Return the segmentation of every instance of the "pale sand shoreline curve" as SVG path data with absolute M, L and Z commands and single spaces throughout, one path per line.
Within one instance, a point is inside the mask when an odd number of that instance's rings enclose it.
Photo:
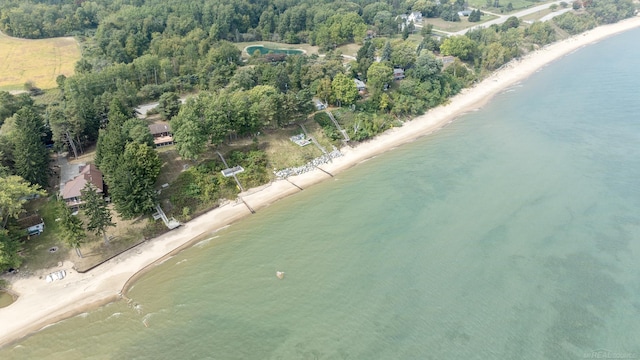
M 0 309 L 0 346 L 4 346 L 39 330 L 48 325 L 118 299 L 132 281 L 149 268 L 220 229 L 249 215 L 247 207 L 241 202 L 236 201 L 212 210 L 177 229 L 149 241 L 113 259 L 85 274 L 79 274 L 71 269 L 72 264 L 67 262 L 61 267 L 69 273 L 64 280 L 47 283 L 39 277 L 57 269 L 47 269 L 34 276 L 9 278 L 12 282 L 12 290 L 20 296 L 12 305 Z M 482 106 L 496 94 L 524 79 L 546 65 L 584 46 L 621 32 L 640 27 L 640 16 L 614 24 L 600 27 L 545 47 L 508 64 L 474 87 L 463 90 L 447 104 L 430 110 L 425 114 L 356 147 L 342 149 L 344 155 L 321 167 L 334 175 L 370 158 L 435 131 L 459 116 Z M 279 180 L 241 194 L 242 198 L 256 211 L 280 199 L 301 191 L 287 180 Z M 325 172 L 318 170 L 289 178 L 289 180 L 303 189 L 330 178 Z

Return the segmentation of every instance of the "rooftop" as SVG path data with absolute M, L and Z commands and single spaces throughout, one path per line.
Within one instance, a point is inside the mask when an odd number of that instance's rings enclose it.
M 103 185 L 102 174 L 94 164 L 88 164 L 80 169 L 80 174 L 65 184 L 62 193 L 63 199 L 72 199 L 81 196 L 81 189 L 82 191 L 88 182 L 94 185 L 98 193 L 103 193 Z
M 158 122 L 160 123 L 156 123 L 149 125 L 148 126 L 148 127 L 152 135 L 157 135 L 165 133 L 171 132 L 171 129 L 169 124 L 165 122 Z

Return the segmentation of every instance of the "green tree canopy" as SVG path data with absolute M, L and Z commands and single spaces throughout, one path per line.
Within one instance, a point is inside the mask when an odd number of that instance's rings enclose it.
M 427 81 L 440 74 L 441 70 L 443 66 L 442 62 L 438 59 L 429 51 L 423 50 L 417 58 L 416 65 L 410 70 L 409 75 L 423 82 Z
M 15 127 L 13 136 L 15 169 L 15 173 L 33 184 L 37 184 L 44 187 L 48 182 L 48 175 L 49 157 L 45 145 L 42 140 L 44 133 L 44 127 L 43 120 L 33 107 L 24 107 L 18 110 L 14 116 L 15 122 Z
M 471 60 L 474 54 L 476 46 L 475 42 L 466 36 L 453 36 L 444 40 L 440 46 L 440 50 L 443 55 L 448 55 L 455 56 L 463 60 Z
M 82 221 L 77 216 L 73 215 L 71 209 L 65 204 L 67 203 L 61 201 L 58 205 L 58 217 L 60 218 L 60 222 L 59 222 L 63 240 L 67 245 L 75 250 L 78 257 L 82 258 L 83 256 L 80 249 L 81 244 L 85 242 L 86 236 Z
M 156 204 L 156 191 L 154 187 L 162 165 L 156 151 L 151 147 L 146 144 L 132 143 L 127 143 L 120 163 L 113 174 L 107 178 L 111 193 L 111 197 L 117 211 L 125 218 L 130 218 L 147 213 L 151 212 L 154 208 Z
M 9 218 L 18 218 L 19 215 L 24 212 L 24 205 L 26 204 L 28 196 L 36 195 L 45 196 L 45 191 L 41 189 L 39 185 L 34 185 L 29 183 L 19 176 L 12 175 L 10 176 L 0 176 L 0 228 L 4 228 L 6 225 Z
M 332 82 L 332 93 L 336 101 L 340 106 L 345 105 L 349 105 L 354 103 L 358 96 L 358 91 L 356 87 L 355 83 L 353 79 L 343 74 L 337 74 Z
M 176 144 L 176 148 L 181 157 L 192 160 L 196 160 L 204 150 L 206 146 L 211 125 L 205 116 L 205 97 L 197 97 L 188 99 L 187 103 L 183 106 L 177 116 L 173 117 L 170 123 Z M 211 117 L 209 119 L 214 122 L 218 120 Z M 223 139 L 226 134 L 226 129 L 223 133 Z
M 173 92 L 168 92 L 161 95 L 158 105 L 158 110 L 162 117 L 169 120 L 178 113 L 181 105 L 180 100 L 177 94 Z
M 411 67 L 415 63 L 416 59 L 416 46 L 412 42 L 408 41 L 396 41 L 391 44 L 392 46 L 391 63 L 392 61 L 393 66 L 402 68 L 407 69 Z
M 104 239 L 105 244 L 108 244 L 108 238 L 106 232 L 106 228 L 116 226 L 112 221 L 112 216 L 103 197 L 91 183 L 87 182 L 86 186 L 81 192 L 84 203 L 83 206 L 83 211 L 88 220 L 87 226 L 87 230 L 94 232 L 97 235 L 102 235 Z
M 0 228 L 0 272 L 12 268 L 16 269 L 20 266 L 22 262 L 22 258 L 18 255 L 18 246 L 17 242 L 9 237 L 7 230 Z
M 371 92 L 375 95 L 379 94 L 383 89 L 386 84 L 390 84 L 393 80 L 393 69 L 387 65 L 383 63 L 376 62 L 371 65 L 369 69 L 368 86 Z

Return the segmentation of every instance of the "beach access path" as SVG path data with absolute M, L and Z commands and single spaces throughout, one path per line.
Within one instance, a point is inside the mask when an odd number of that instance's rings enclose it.
M 24 277 L 20 275 L 8 275 L 13 291 L 20 296 L 12 305 L 0 309 L 0 347 L 41 329 L 45 326 L 120 298 L 128 283 L 135 280 L 138 275 L 184 248 L 211 235 L 216 231 L 249 215 L 249 209 L 241 202 L 234 200 L 189 222 L 182 227 L 151 240 L 83 274 L 72 271 L 72 264 L 68 262 L 54 269 L 45 269 L 40 273 Z M 335 159 L 318 170 L 274 182 L 242 193 L 240 197 L 254 209 L 259 210 L 280 199 L 293 194 L 316 183 L 333 178 L 326 173 L 336 174 L 370 158 L 431 133 L 444 126 L 462 114 L 481 107 L 495 95 L 529 76 L 544 66 L 582 47 L 621 32 L 640 27 L 640 17 L 635 17 L 615 24 L 605 25 L 543 48 L 511 62 L 475 86 L 464 90 L 445 105 L 433 109 L 400 127 L 392 129 L 370 141 L 342 149 L 344 156 Z M 43 279 L 49 272 L 65 269 L 68 275 L 63 279 L 48 283 Z

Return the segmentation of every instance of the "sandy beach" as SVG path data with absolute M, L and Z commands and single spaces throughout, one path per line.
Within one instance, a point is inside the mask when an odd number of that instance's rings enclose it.
M 6 345 L 39 330 L 48 325 L 121 298 L 131 283 L 141 274 L 163 260 L 220 229 L 252 214 L 244 203 L 240 199 L 215 209 L 185 224 L 179 228 L 149 241 L 112 259 L 87 273 L 81 274 L 74 271 L 72 262 L 66 262 L 60 267 L 44 270 L 33 276 L 10 275 L 6 277 L 12 283 L 11 290 L 19 295 L 18 300 L 6 308 L 0 308 L 0 346 Z M 325 172 L 336 174 L 368 159 L 433 132 L 449 123 L 459 116 L 482 106 L 496 94 L 526 78 L 548 64 L 582 47 L 618 33 L 640 27 L 640 17 L 636 17 L 615 24 L 603 26 L 542 48 L 508 64 L 474 87 L 463 90 L 447 104 L 431 110 L 426 114 L 389 131 L 368 142 L 342 149 L 344 156 L 322 166 L 323 171 L 319 170 L 281 180 L 243 192 L 240 196 L 249 206 L 257 211 L 276 201 L 315 184 L 332 178 Z M 68 274 L 64 279 L 48 283 L 43 279 L 48 273 L 65 269 Z

